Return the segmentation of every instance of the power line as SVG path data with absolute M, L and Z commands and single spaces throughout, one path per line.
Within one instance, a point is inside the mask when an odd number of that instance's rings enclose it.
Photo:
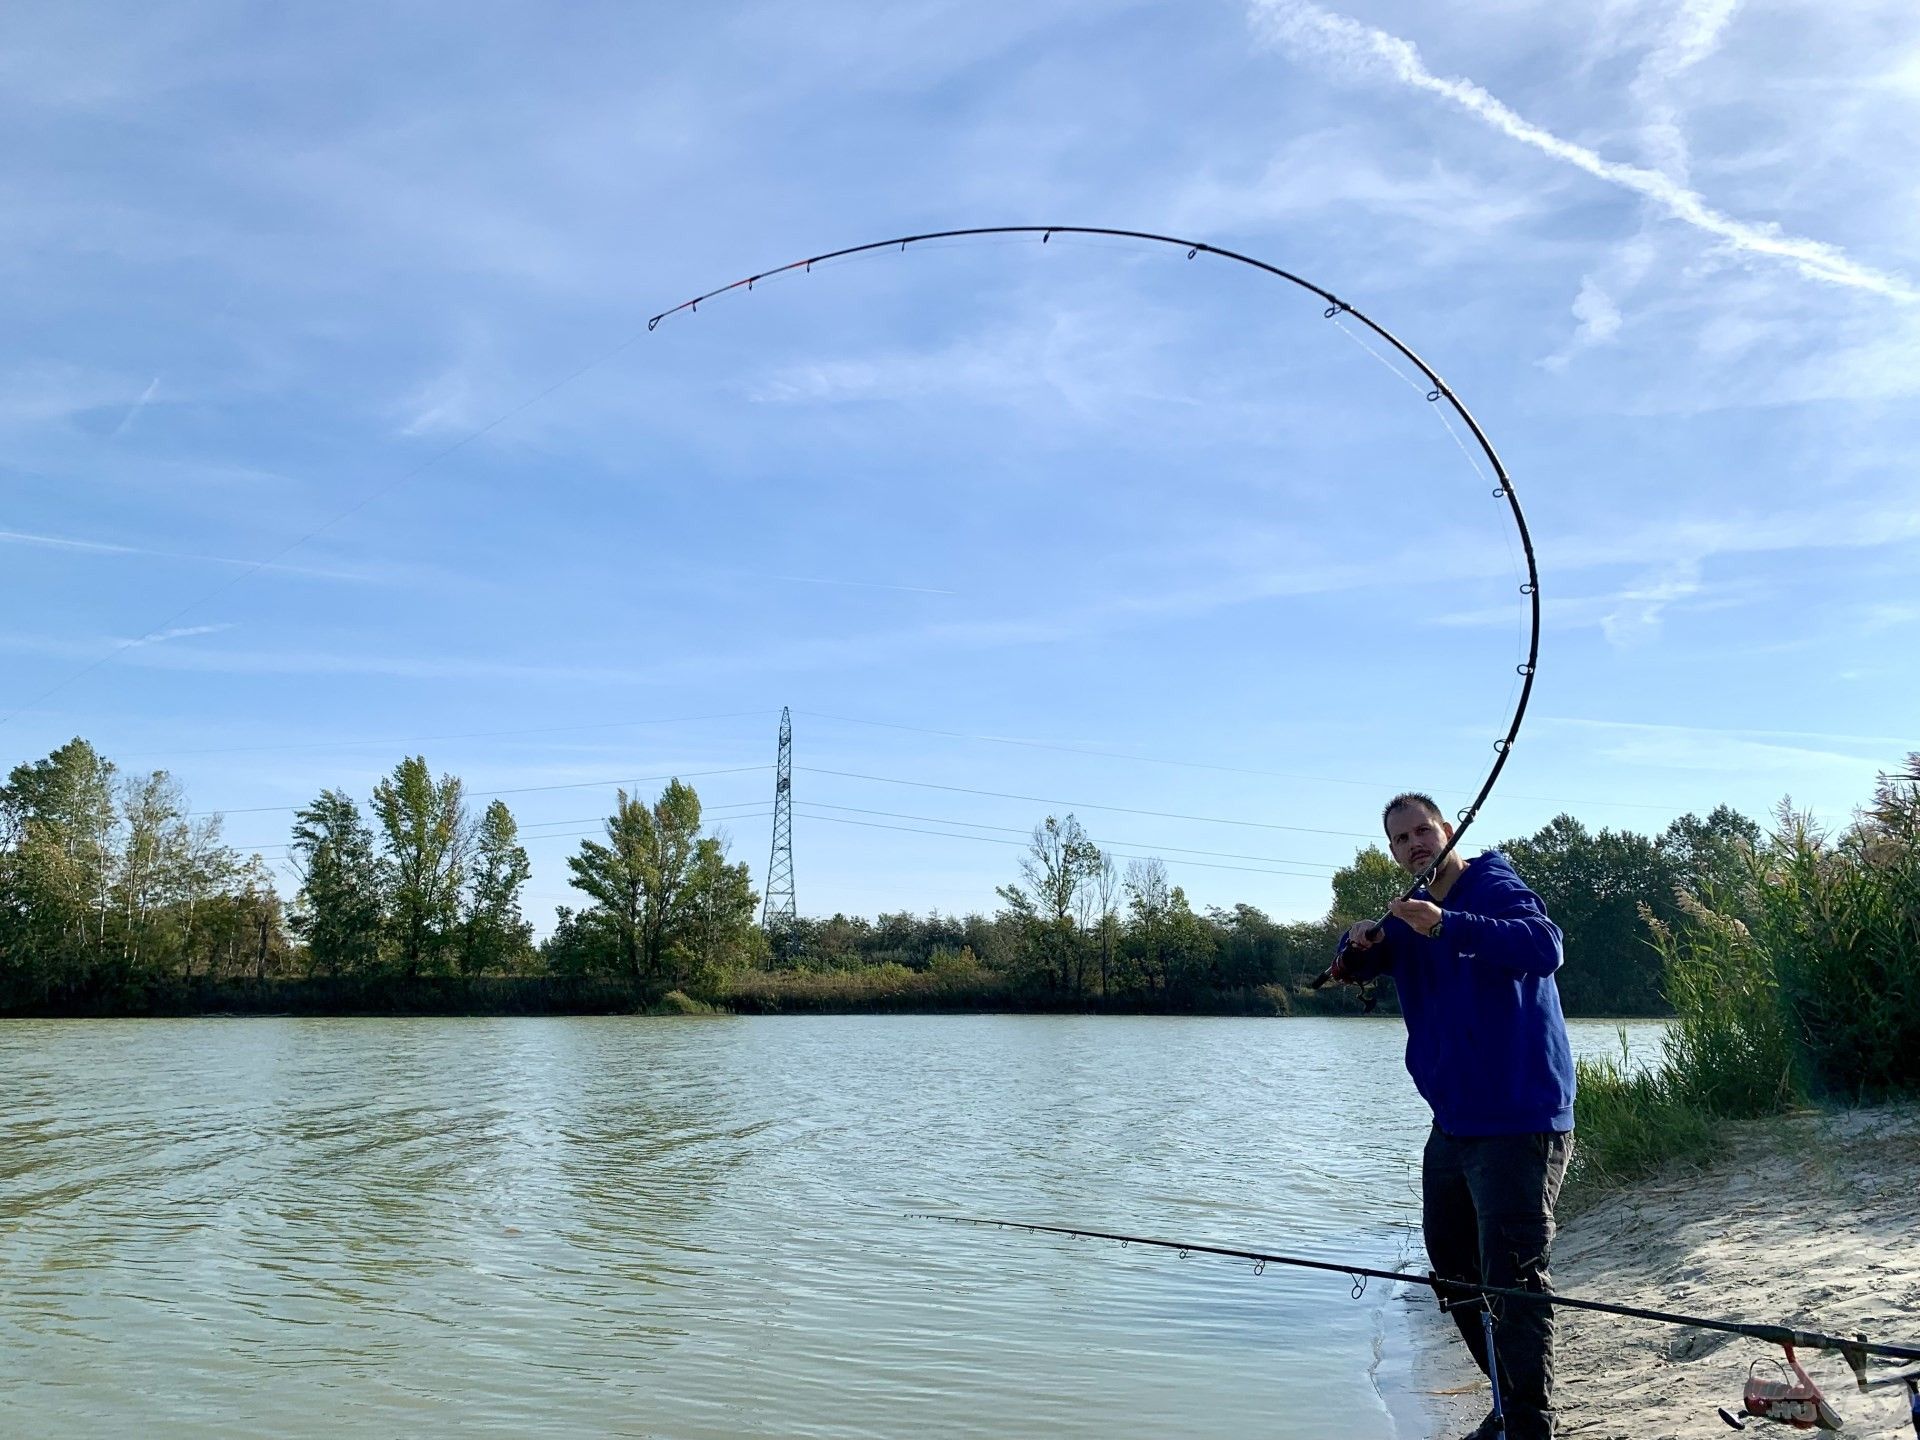
M 1398 787 L 1387 782 L 1336 777 L 1159 757 L 1037 740 L 952 731 L 822 712 L 800 711 L 813 718 L 968 741 L 1215 772 L 1365 788 L 1382 793 L 1390 793 Z M 1557 797 L 1507 792 L 1508 798 L 1532 800 L 1552 804 L 1607 806 L 1668 811 L 1673 807 L 1656 803 Z M 1472 793 L 1464 790 L 1438 788 L 1435 793 L 1448 795 Z
M 990 836 L 968 835 L 831 816 L 816 815 L 809 817 L 830 823 L 936 836 L 940 838 L 962 840 L 1006 846 L 1024 847 L 1027 842 Z M 1327 876 L 1301 872 L 1276 870 L 1257 867 L 1228 865 L 1187 859 L 1177 859 L 1171 863 L 1177 866 L 1195 867 L 1327 881 Z M 1116 859 L 1161 859 L 1160 855 L 1136 854 L 1109 850 Z
M 1332 836 L 1378 842 L 1378 837 L 1372 834 L 1286 825 L 1275 822 L 1264 822 L 1106 805 L 919 781 L 807 766 L 794 768 L 809 773 L 950 792 L 970 794 L 1066 808 L 1072 810 L 1097 810 L 1150 817 Z
M 1287 857 L 1274 857 L 1195 849 L 1189 847 L 1167 846 L 1145 841 L 1105 841 L 1089 836 L 1098 844 L 1124 845 L 1183 854 L 1212 856 L 1217 858 L 1256 860 L 1269 863 L 1307 866 L 1332 872 L 1345 867 L 1339 865 Z M 976 829 L 996 830 L 1015 834 L 1030 835 L 1032 827 L 1002 826 L 942 817 L 931 817 L 828 804 L 824 802 L 807 800 L 800 802 L 809 815 L 815 807 L 897 819 L 909 819 Z

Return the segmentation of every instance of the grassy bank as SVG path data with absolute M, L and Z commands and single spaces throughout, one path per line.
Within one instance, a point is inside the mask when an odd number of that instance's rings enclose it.
M 698 990 L 674 989 L 619 976 L 431 976 L 405 980 L 392 978 L 252 977 L 168 978 L 0 1006 L 0 1018 L 54 1018 L 216 1015 L 419 1015 L 1030 1013 L 1168 1014 L 1237 1016 L 1336 1015 L 1359 1013 L 1358 1001 L 1346 986 L 1306 992 L 1270 985 L 1191 992 L 1170 1003 L 1147 996 L 1054 995 L 984 966 L 963 972 L 886 964 L 847 970 L 743 971 L 719 977 Z
M 1576 1122 L 1579 1141 L 1568 1193 L 1576 1209 L 1609 1188 L 1646 1176 L 1671 1159 L 1708 1159 L 1723 1147 L 1727 1122 L 1781 1115 L 1810 1106 L 1858 1103 L 1920 1093 L 1920 756 L 1905 774 L 1882 777 L 1871 805 L 1847 829 L 1831 835 L 1784 808 L 1773 833 L 1748 853 L 1743 880 L 1721 892 L 1683 898 L 1678 922 L 1647 921 L 1675 1014 L 1656 1067 L 1642 1069 L 1629 1057 L 1581 1065 Z
M 893 963 L 848 970 L 824 971 L 793 970 L 739 973 L 726 978 L 715 995 L 718 1002 L 742 1014 L 995 1012 L 1010 1013 L 1192 1014 L 1242 1016 L 1358 1013 L 1358 1003 L 1344 987 L 1318 992 L 1296 992 L 1275 984 L 1189 992 L 1172 1004 L 1164 998 L 1134 994 L 1103 997 L 1097 994 L 1059 996 L 987 967 L 913 969 Z

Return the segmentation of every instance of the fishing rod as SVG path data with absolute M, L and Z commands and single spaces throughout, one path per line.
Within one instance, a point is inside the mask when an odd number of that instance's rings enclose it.
M 1457 812 L 1454 833 L 1432 862 L 1414 880 L 1402 898 L 1412 898 L 1454 851 L 1484 805 L 1509 758 L 1530 701 L 1536 673 L 1542 617 L 1538 567 L 1530 530 L 1508 473 L 1482 427 L 1452 389 L 1430 365 L 1395 334 L 1346 300 L 1297 274 L 1253 256 L 1200 241 L 1133 229 L 1067 225 L 998 225 L 916 233 L 839 248 L 756 273 L 708 291 L 649 318 L 648 332 L 678 313 L 697 314 L 701 305 L 734 291 L 750 292 L 761 282 L 792 273 L 810 274 L 816 265 L 868 253 L 890 250 L 905 252 L 909 246 L 934 241 L 1037 234 L 1043 246 L 1056 236 L 1084 236 L 1122 239 L 1184 250 L 1189 262 L 1202 254 L 1243 265 L 1303 289 L 1324 302 L 1323 317 L 1337 323 L 1345 316 L 1364 326 L 1418 370 L 1429 386 L 1424 395 L 1429 404 L 1445 404 L 1459 417 L 1485 457 L 1498 483 L 1492 495 L 1508 505 L 1524 556 L 1527 579 L 1518 589 L 1528 599 L 1530 623 L 1527 656 L 1515 669 L 1522 682 L 1505 734 L 1494 742 L 1494 761 L 1473 800 Z M 1333 979 L 1331 967 L 1312 983 L 1317 989 Z M 1363 987 L 1366 1009 L 1373 1009 L 1371 992 Z
M 1783 1383 L 1757 1379 L 1750 1368 L 1742 1414 L 1783 1421 L 1799 1428 L 1839 1429 L 1840 1421 L 1795 1358 L 1795 1349 L 1836 1352 L 1846 1360 L 1860 1390 L 1905 1384 L 1914 1409 L 1916 1433 L 1920 1433 L 1920 1369 L 1870 1379 L 1866 1371 L 1869 1358 L 1920 1363 L 1920 1346 L 1906 1346 L 1779 1325 L 1718 1319 L 1537 1291 L 1443 1278 L 1436 1273 L 1390 1270 L 1345 1262 L 1084 1228 L 915 1211 L 906 1218 L 1174 1250 L 1181 1256 L 1204 1254 L 1252 1262 L 1258 1275 L 1270 1264 L 1341 1275 L 1351 1280 L 1353 1299 L 1361 1298 L 1368 1279 L 1414 1282 L 1432 1288 L 1443 1310 L 1449 1310 L 1499 1300 L 1592 1312 L 1743 1336 L 1783 1348 L 1793 1378 Z M 1720 1416 L 1735 1428 L 1745 1428 L 1740 1420 L 1722 1409 Z

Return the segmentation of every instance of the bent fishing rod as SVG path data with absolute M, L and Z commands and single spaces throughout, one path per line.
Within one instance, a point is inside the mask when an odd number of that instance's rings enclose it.
M 1844 1357 L 1864 1390 L 1869 1384 L 1865 1371 L 1867 1358 L 1920 1363 L 1920 1346 L 1904 1346 L 1777 1325 L 1724 1320 L 1587 1299 L 1560 1294 L 1446 1279 L 1432 1273 L 1380 1269 L 1357 1264 L 1084 1228 L 921 1212 L 906 1217 L 954 1224 L 1115 1242 L 1177 1251 L 1180 1255 L 1203 1254 L 1253 1262 L 1256 1275 L 1270 1264 L 1342 1275 L 1352 1280 L 1354 1298 L 1360 1298 L 1368 1279 L 1411 1282 L 1432 1288 L 1444 1309 L 1494 1300 L 1590 1311 L 1641 1320 L 1739 1335 L 1782 1347 L 1835 1352 Z
M 1510 477 L 1486 433 L 1455 392 L 1425 360 L 1390 330 L 1344 299 L 1297 274 L 1252 256 L 1199 241 L 1139 230 L 1092 226 L 998 225 L 916 233 L 831 250 L 744 277 L 683 302 L 648 319 L 647 331 L 654 331 L 662 321 L 679 314 L 697 314 L 702 304 L 736 291 L 751 292 L 760 283 L 783 275 L 810 274 L 816 265 L 888 249 L 904 253 L 909 246 L 934 241 L 1037 235 L 1043 246 L 1055 236 L 1083 236 L 1122 239 L 1184 250 L 1188 261 L 1204 255 L 1240 264 L 1303 289 L 1324 302 L 1322 317 L 1338 324 L 1344 316 L 1364 326 L 1413 366 L 1427 382 L 1426 402 L 1451 408 L 1469 431 L 1498 481 L 1492 496 L 1508 505 L 1524 556 L 1527 580 L 1518 588 L 1529 602 L 1530 624 L 1526 659 L 1515 667 L 1522 682 L 1505 734 L 1494 742 L 1494 762 L 1471 802 L 1457 812 L 1454 833 L 1436 857 L 1416 876 L 1402 898 L 1412 898 L 1454 851 L 1479 814 L 1507 762 L 1529 705 L 1537 666 L 1542 615 L 1537 561 L 1530 530 Z M 1333 979 L 1331 967 L 1313 982 L 1316 989 Z

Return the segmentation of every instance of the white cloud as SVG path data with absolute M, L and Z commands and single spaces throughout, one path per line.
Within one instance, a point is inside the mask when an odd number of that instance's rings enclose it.
M 1863 785 L 1896 753 L 1916 742 L 1891 738 L 1808 732 L 1641 723 L 1545 716 L 1535 722 L 1541 729 L 1582 731 L 1593 737 L 1583 746 L 1598 756 L 1627 765 L 1743 773 L 1846 772 Z M 1876 754 L 1864 756 L 1845 752 L 1837 746 L 1872 748 Z M 1810 741 L 1814 744 L 1787 744 L 1788 740 Z
M 1829 284 L 1868 291 L 1906 302 L 1920 301 L 1920 289 L 1911 280 L 1858 263 L 1833 244 L 1785 233 L 1776 224 L 1746 221 L 1714 209 L 1701 195 L 1657 170 L 1612 160 L 1530 122 L 1474 82 L 1432 74 L 1411 42 L 1303 0 L 1251 0 L 1251 20 L 1268 41 L 1360 72 L 1383 75 L 1399 84 L 1442 98 L 1512 139 L 1649 201 L 1670 217 L 1723 241 L 1736 252 L 1784 261 L 1806 277 Z
M 1687 182 L 1690 167 L 1689 152 L 1673 90 L 1678 80 L 1713 54 L 1742 0 L 1685 0 L 1672 14 L 1661 38 L 1645 55 L 1629 92 L 1645 113 L 1640 135 L 1650 163 L 1679 183 Z
M 1616 605 L 1600 618 L 1598 623 L 1608 642 L 1619 649 L 1643 643 L 1659 635 L 1664 614 L 1669 606 L 1696 596 L 1701 592 L 1700 563 L 1696 560 L 1683 560 L 1646 575 L 1618 595 Z
M 128 649 L 159 644 L 177 640 L 219 633 L 236 628 L 233 622 L 217 623 L 167 628 L 155 631 L 134 639 L 121 642 L 124 648 Z

